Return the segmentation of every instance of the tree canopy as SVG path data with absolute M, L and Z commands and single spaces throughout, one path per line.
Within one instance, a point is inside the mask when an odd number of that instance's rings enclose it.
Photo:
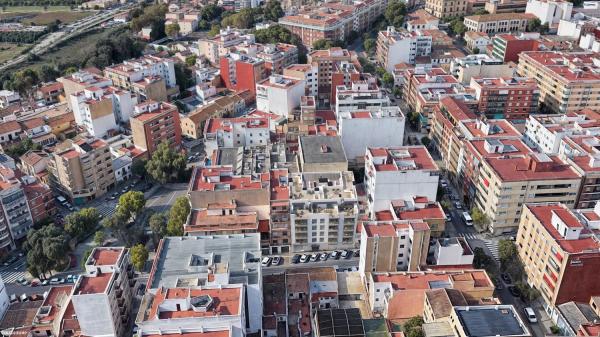
M 284 12 L 281 6 L 281 5 L 280 1 L 276 0 L 271 0 L 266 3 L 266 5 L 264 9 L 264 19 L 272 21 L 277 22 L 279 18 L 283 17 L 285 13 Z
M 172 23 L 165 26 L 165 34 L 170 37 L 177 37 L 180 31 L 180 27 L 178 23 Z
M 68 262 L 68 253 L 70 252 L 69 241 L 69 235 L 63 229 L 51 224 L 36 230 L 30 230 L 28 234 L 24 246 L 27 251 L 27 266 L 29 272 L 35 277 L 44 279 L 49 272 L 51 276 L 53 270 L 59 270 L 65 267 Z
M 155 241 L 157 241 L 161 239 L 168 234 L 167 227 L 168 217 L 166 213 L 162 212 L 152 214 L 149 220 L 149 225 L 153 233 Z
M 254 27 L 257 17 L 260 13 L 258 9 L 248 8 L 243 8 L 237 13 L 231 14 L 223 18 L 220 25 L 224 27 L 228 26 L 235 27 L 241 29 L 249 29 Z
M 64 228 L 67 233 L 72 237 L 76 238 L 80 240 L 92 234 L 95 230 L 98 225 L 100 220 L 100 216 L 96 208 L 84 208 L 76 212 L 71 213 L 65 217 L 65 221 Z
M 146 247 L 142 244 L 137 244 L 130 249 L 130 255 L 132 264 L 137 271 L 142 271 L 145 264 L 148 258 L 149 254 L 149 253 Z
M 145 206 L 146 201 L 144 197 L 144 193 L 139 191 L 129 191 L 120 196 L 118 203 L 117 214 L 121 218 L 128 220 L 134 220 L 140 215 L 143 210 Z
M 403 27 L 404 17 L 407 12 L 405 1 L 393 0 L 387 3 L 388 4 L 384 13 L 384 17 L 386 20 L 388 25 L 391 25 L 398 29 Z
M 171 208 L 169 212 L 169 217 L 167 225 L 167 233 L 172 236 L 179 236 L 183 235 L 183 227 L 185 223 L 190 212 L 190 205 L 188 200 L 186 196 L 182 196 L 177 198 L 175 202 Z
M 158 146 L 158 148 L 152 155 L 151 159 L 146 164 L 146 172 L 156 181 L 162 184 L 170 182 L 174 182 L 183 177 L 186 167 L 186 159 L 184 155 L 173 150 L 169 146 L 165 141 Z
M 316 50 L 320 50 L 329 49 L 333 47 L 346 47 L 346 43 L 344 41 L 338 40 L 331 41 L 323 39 L 318 40 L 314 41 L 313 45 L 313 49 Z

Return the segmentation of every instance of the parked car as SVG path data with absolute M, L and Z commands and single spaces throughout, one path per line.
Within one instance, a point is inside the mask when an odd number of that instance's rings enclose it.
M 45 280 L 41 282 L 41 286 L 47 286 L 49 284 L 49 280 Z
M 537 319 L 536 315 L 534 311 L 531 307 L 525 307 L 524 309 L 524 313 L 526 317 L 530 323 L 537 323 Z
M 502 273 L 501 276 L 502 280 L 507 284 L 511 284 L 512 282 L 510 275 L 506 273 Z
M 282 262 L 282 258 L 279 256 L 274 256 L 272 260 L 272 264 L 273 266 L 277 266 Z
M 292 263 L 295 264 L 299 263 L 301 259 L 301 255 L 297 254 L 293 256 L 291 260 Z
M 328 259 L 329 255 L 328 253 L 323 253 L 321 254 L 320 255 L 320 261 L 326 261 Z
M 331 258 L 336 259 L 336 260 L 340 258 L 340 253 L 339 251 L 335 251 L 331 253 Z
M 305 263 L 309 261 L 309 255 L 305 254 L 304 254 L 302 255 L 301 256 L 299 261 L 302 263 Z
M 360 250 L 356 250 L 353 254 L 354 257 L 359 257 L 360 255 Z
M 315 262 L 319 259 L 320 255 L 319 253 L 313 253 L 310 257 L 310 262 Z
M 263 267 L 267 267 L 271 264 L 272 260 L 270 257 L 264 257 L 261 262 L 261 264 Z
M 454 204 L 456 209 L 460 209 L 458 210 L 462 209 L 462 206 L 460 202 L 458 201 L 457 200 Z
M 55 278 L 50 279 L 50 280 L 49 284 L 52 285 L 56 285 L 61 284 L 65 282 L 64 279 L 55 277 Z
M 347 258 L 349 254 L 349 251 L 345 250 L 343 252 L 342 250 L 341 257 L 343 258 Z
M 520 297 L 521 295 L 521 293 L 519 289 L 515 286 L 510 286 L 509 285 L 508 290 L 514 297 Z
M 40 282 L 39 284 L 39 281 L 34 281 L 36 280 L 32 281 L 31 281 L 30 285 L 31 287 L 35 287 L 39 286 Z
M 503 288 L 502 282 L 499 279 L 495 278 L 492 280 L 495 286 L 495 289 L 498 290 L 502 290 Z

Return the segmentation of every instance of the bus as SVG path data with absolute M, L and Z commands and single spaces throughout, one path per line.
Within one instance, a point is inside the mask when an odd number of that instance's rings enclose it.
M 465 222 L 466 226 L 473 226 L 472 218 L 471 218 L 469 213 L 467 212 L 463 212 L 462 214 L 464 222 Z

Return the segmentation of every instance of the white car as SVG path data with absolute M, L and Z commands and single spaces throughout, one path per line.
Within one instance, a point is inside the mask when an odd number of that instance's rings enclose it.
M 272 264 L 270 265 L 277 266 L 281 263 L 282 259 L 280 256 L 274 256 L 272 260 Z
M 349 251 L 346 250 L 342 251 L 341 256 L 342 258 L 346 258 L 348 256 L 348 252 Z
M 524 313 L 530 323 L 537 323 L 537 318 L 534 311 L 531 307 L 528 307 L 524 308 Z
M 269 257 L 264 257 L 261 262 L 261 265 L 264 267 L 268 267 L 271 263 L 272 259 Z
M 461 208 L 462 210 L 462 206 L 461 203 L 457 201 L 456 203 L 455 201 L 455 208 L 460 210 Z
M 309 255 L 305 254 L 303 254 L 300 258 L 300 260 L 298 260 L 302 263 L 304 263 L 308 262 L 309 258 Z

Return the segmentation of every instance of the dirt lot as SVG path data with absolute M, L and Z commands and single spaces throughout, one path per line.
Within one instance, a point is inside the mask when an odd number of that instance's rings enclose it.
M 0 64 L 4 63 L 6 61 L 16 57 L 16 56 L 20 55 L 21 51 L 30 46 L 26 44 L 16 45 L 18 44 L 8 43 L 0 43 Z
M 42 7 L 7 7 L 7 11 L 0 12 L 0 18 L 5 19 L 15 18 L 21 23 L 29 25 L 46 25 L 58 19 L 63 23 L 69 23 L 94 14 L 90 11 L 71 11 L 67 6 L 58 6 L 54 7 L 50 7 L 46 10 Z

